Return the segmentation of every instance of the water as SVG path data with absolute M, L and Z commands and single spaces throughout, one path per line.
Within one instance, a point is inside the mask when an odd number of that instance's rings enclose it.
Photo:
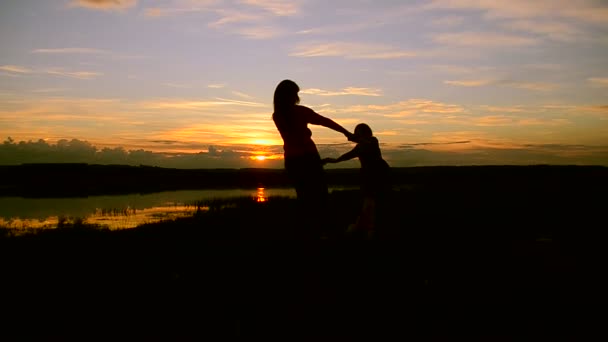
M 105 196 L 94 196 L 83 198 L 41 198 L 0 197 L 0 227 L 20 229 L 56 228 L 60 220 L 67 222 L 72 222 L 77 219 L 82 219 L 84 223 L 102 225 L 112 229 L 119 229 L 132 228 L 145 223 L 150 223 L 192 215 L 197 209 L 194 204 L 198 201 L 239 197 L 250 197 L 259 202 L 263 202 L 274 196 L 295 197 L 295 191 L 291 189 L 278 189 L 259 188 L 255 189 L 197 190 L 162 192 L 142 195 L 138 194 Z

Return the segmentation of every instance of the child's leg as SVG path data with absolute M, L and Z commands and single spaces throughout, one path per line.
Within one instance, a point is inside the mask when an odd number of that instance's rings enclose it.
M 375 218 L 375 207 L 376 205 L 374 197 L 365 197 L 363 200 L 363 204 L 361 212 L 357 220 L 356 225 L 356 230 L 366 231 L 368 232 L 374 230 L 375 226 L 374 224 Z

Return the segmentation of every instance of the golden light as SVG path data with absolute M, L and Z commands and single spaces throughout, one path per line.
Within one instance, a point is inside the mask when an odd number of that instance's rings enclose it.
M 266 156 L 262 155 L 257 155 L 259 156 L 255 156 L 254 159 L 259 161 L 263 161 L 266 160 Z
M 257 192 L 256 201 L 262 203 L 267 201 L 267 198 L 264 191 L 266 189 L 262 188 L 257 188 Z

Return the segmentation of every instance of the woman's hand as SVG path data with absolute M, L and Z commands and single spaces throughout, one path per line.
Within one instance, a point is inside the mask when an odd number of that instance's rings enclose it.
M 355 142 L 356 142 L 355 139 L 355 135 L 353 133 L 347 132 L 346 131 L 345 135 L 348 141 Z

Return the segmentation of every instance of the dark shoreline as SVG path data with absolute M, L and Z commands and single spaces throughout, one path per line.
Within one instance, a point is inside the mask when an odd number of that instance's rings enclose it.
M 95 195 L 146 193 L 179 190 L 217 189 L 269 187 L 282 188 L 291 186 L 287 175 L 283 169 L 174 169 L 145 166 L 79 164 L 24 164 L 11 166 L 0 166 L 0 196 L 37 197 L 83 197 Z M 441 166 L 392 168 L 392 182 L 395 186 L 415 184 L 437 184 L 452 186 L 456 183 L 500 183 L 537 182 L 546 184 L 552 181 L 559 182 L 577 183 L 587 186 L 599 181 L 608 176 L 608 167 L 601 166 L 545 165 L 515 166 L 501 165 L 492 166 Z M 344 186 L 355 187 L 359 185 L 359 169 L 326 169 L 327 181 L 330 186 Z
M 201 213 L 195 217 L 141 226 L 130 230 L 109 231 L 74 225 L 33 235 L 16 237 L 0 236 L 0 254 L 3 295 L 0 339 L 47 337 L 52 339 L 129 336 L 138 339 L 198 339 L 214 336 L 336 336 L 378 338 L 426 336 L 500 336 L 577 338 L 601 328 L 594 314 L 598 300 L 596 291 L 601 273 L 598 235 L 605 225 L 605 196 L 608 191 L 608 180 L 605 167 L 471 167 L 414 169 L 402 170 L 409 178 L 382 202 L 375 240 L 347 236 L 342 233 L 357 216 L 361 199 L 357 191 L 338 191 L 331 194 L 333 239 L 321 240 L 304 224 L 295 200 L 282 198 L 262 203 L 242 198 L 237 205 Z

